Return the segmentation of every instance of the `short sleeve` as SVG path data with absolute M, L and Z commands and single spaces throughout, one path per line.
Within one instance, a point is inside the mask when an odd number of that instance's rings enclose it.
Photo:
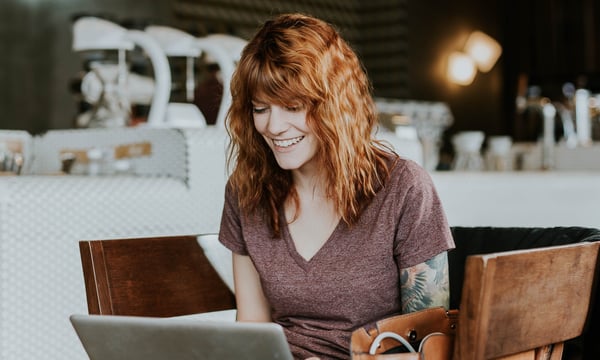
M 454 248 L 454 243 L 444 210 L 430 175 L 421 167 L 413 163 L 408 163 L 397 178 L 397 205 L 400 209 L 394 247 L 394 254 L 398 260 L 399 268 L 407 268 L 426 261 L 446 250 Z
M 219 235 L 219 240 L 223 245 L 236 254 L 247 255 L 248 253 L 243 235 L 241 213 L 239 207 L 237 198 L 229 181 L 225 190 L 225 197 L 221 220 Z

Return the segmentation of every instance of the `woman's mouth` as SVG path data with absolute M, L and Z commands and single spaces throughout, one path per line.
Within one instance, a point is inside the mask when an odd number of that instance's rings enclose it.
M 301 136 L 289 139 L 281 140 L 272 139 L 274 145 L 278 147 L 285 148 L 289 147 L 298 143 L 302 140 L 303 140 L 304 136 Z

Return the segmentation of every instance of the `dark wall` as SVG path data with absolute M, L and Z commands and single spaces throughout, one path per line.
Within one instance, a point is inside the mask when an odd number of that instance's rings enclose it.
M 505 42 L 508 51 L 504 65 L 504 90 L 507 109 L 514 106 L 515 95 L 526 95 L 528 87 L 538 86 L 542 96 L 555 102 L 564 100 L 563 87 L 564 83 L 570 83 L 576 87 L 583 87 L 595 94 L 600 93 L 600 2 L 593 0 L 531 0 L 522 2 L 510 0 L 506 7 L 514 10 L 511 17 L 511 23 L 504 24 Z M 518 139 L 535 138 L 537 134 L 527 130 L 530 126 L 526 117 L 512 115 L 512 131 Z M 507 102 L 513 100 L 512 104 Z
M 409 97 L 408 78 L 408 58 L 409 54 L 408 43 L 408 0 L 369 0 L 368 2 L 359 0 L 250 0 L 243 2 L 236 0 L 172 0 L 179 27 L 190 30 L 197 35 L 201 35 L 209 29 L 220 29 L 248 39 L 264 21 L 277 13 L 300 12 L 318 17 L 335 25 L 345 39 L 357 52 L 366 68 L 373 83 L 376 96 L 384 97 L 405 98 Z
M 475 30 L 479 30 L 502 42 L 501 9 L 494 1 L 455 0 L 450 2 L 434 1 L 410 1 L 409 12 L 409 47 L 410 51 L 409 62 L 409 81 L 411 98 L 448 102 L 456 121 L 448 131 L 450 133 L 462 130 L 483 130 L 488 134 L 506 134 L 508 130 L 502 104 L 503 68 L 503 56 L 490 72 L 477 74 L 472 84 L 467 86 L 456 85 L 447 81 L 446 74 L 447 56 L 453 51 L 462 49 L 469 34 Z
M 455 132 L 463 130 L 483 130 L 488 135 L 508 134 L 519 140 L 535 140 L 540 135 L 535 133 L 523 134 L 524 119 L 518 116 L 515 105 L 517 95 L 525 95 L 528 87 L 539 86 L 543 95 L 553 101 L 561 100 L 563 83 L 570 82 L 576 86 L 586 87 L 594 93 L 600 93 L 600 2 L 593 0 L 494 0 L 490 1 L 460 0 L 449 2 L 412 0 L 408 9 L 410 34 L 409 79 L 410 96 L 414 98 L 444 101 L 448 103 L 455 117 L 455 124 L 446 132 L 446 140 Z M 447 54 L 462 47 L 469 33 L 474 30 L 481 30 L 499 41 L 503 47 L 503 52 L 496 66 L 487 74 L 478 73 L 473 83 L 467 87 L 449 84 L 445 77 L 445 62 Z

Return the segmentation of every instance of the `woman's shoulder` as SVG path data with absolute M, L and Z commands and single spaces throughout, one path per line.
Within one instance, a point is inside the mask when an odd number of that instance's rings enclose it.
M 396 154 L 391 154 L 388 158 L 390 180 L 400 181 L 404 183 L 408 181 L 420 181 L 431 178 L 430 177 L 429 173 L 419 164 L 413 160 Z

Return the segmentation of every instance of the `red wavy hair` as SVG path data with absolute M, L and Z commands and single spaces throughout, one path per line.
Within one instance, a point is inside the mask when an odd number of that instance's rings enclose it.
M 266 22 L 245 47 L 231 82 L 232 104 L 228 112 L 227 126 L 230 137 L 228 164 L 233 167 L 229 183 L 237 194 L 241 210 L 247 213 L 260 211 L 269 222 L 276 238 L 280 235 L 280 212 L 286 199 L 291 198 L 299 209 L 298 199 L 290 172 L 279 167 L 269 147 L 254 127 L 251 101 L 260 95 L 260 100 L 283 105 L 288 101 L 301 102 L 307 109 L 307 123 L 318 139 L 320 148 L 316 156 L 327 182 L 326 194 L 334 203 L 343 221 L 350 225 L 356 222 L 362 210 L 371 200 L 389 172 L 386 160 L 391 152 L 389 148 L 371 137 L 377 118 L 369 80 L 356 54 L 331 25 L 318 19 L 300 14 L 284 14 Z

